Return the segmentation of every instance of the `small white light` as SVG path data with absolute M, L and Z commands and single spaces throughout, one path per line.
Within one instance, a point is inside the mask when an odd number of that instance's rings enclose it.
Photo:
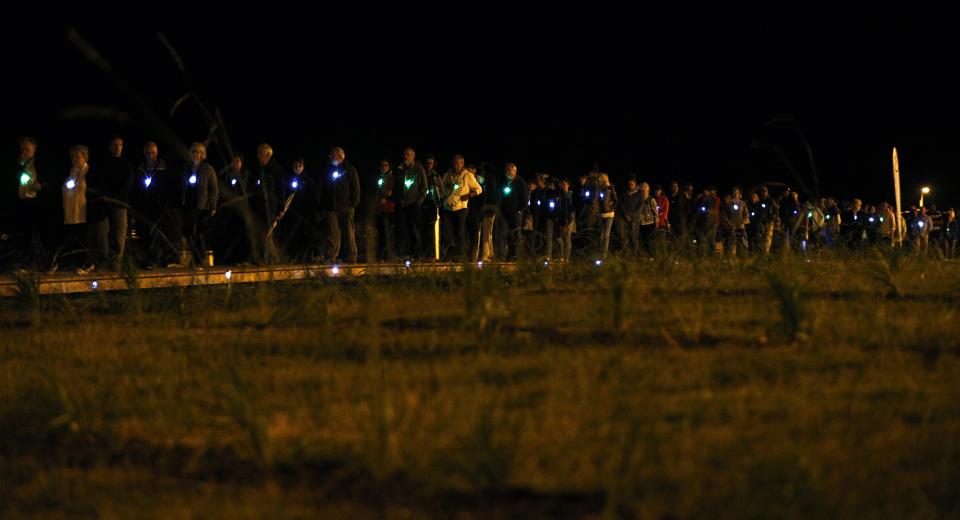
M 99 286 L 98 280 L 97 282 L 96 280 L 91 282 L 91 289 L 93 290 L 97 290 Z
M 549 262 L 548 261 L 544 261 L 543 265 L 545 266 L 545 267 L 549 265 Z
M 739 210 L 739 206 L 738 204 L 734 204 L 733 207 L 734 210 L 737 211 Z
M 479 261 L 477 264 L 478 268 L 482 268 L 483 266 L 483 261 Z
M 858 216 L 856 215 L 854 215 L 854 220 L 858 220 Z
M 378 187 L 382 187 L 384 184 L 384 180 L 382 177 L 378 179 Z
M 588 197 L 590 197 L 590 192 L 589 190 L 585 192 L 585 196 Z
M 226 280 L 231 280 L 232 276 L 232 270 L 227 270 L 224 274 Z
M 700 212 L 702 213 L 706 213 L 707 211 L 707 210 L 706 206 L 701 206 L 700 208 Z
M 884 217 L 880 216 L 882 217 L 879 217 L 879 221 L 882 222 L 884 222 Z
M 755 212 L 751 212 L 750 215 L 751 217 L 755 216 Z
M 537 200 L 537 204 L 539 207 L 542 203 L 542 201 L 541 200 Z
M 291 183 L 291 188 L 295 190 L 298 188 L 298 184 L 299 185 L 297 180 L 293 180 Z
M 605 198 L 605 192 L 602 192 L 599 194 L 600 198 Z
M 600 266 L 602 264 L 602 260 L 600 259 L 596 259 L 594 263 L 596 264 L 594 265 Z
M 196 174 L 193 174 L 189 177 L 188 182 L 191 184 L 196 184 L 197 180 L 197 178 Z
M 761 203 L 761 207 L 764 208 L 766 208 L 766 204 L 765 203 Z
M 339 267 L 336 265 L 334 265 L 331 270 L 333 275 L 338 275 L 340 271 Z
M 813 217 L 813 213 L 812 212 L 808 212 L 807 218 L 811 218 Z
M 405 262 L 405 266 L 408 268 L 411 267 L 411 262 L 410 260 L 406 260 Z
M 237 179 L 233 178 L 235 179 L 231 179 L 231 186 L 235 186 L 237 183 Z
M 256 182 L 256 185 L 259 186 L 261 185 L 261 181 L 259 178 Z
M 555 201 L 551 200 L 549 203 L 549 209 L 553 210 L 554 208 L 555 210 Z
M 793 210 L 793 215 L 798 215 L 798 210 Z
M 66 187 L 71 190 L 75 188 L 76 184 L 75 180 L 71 178 L 66 181 Z
M 332 174 L 332 178 L 335 180 L 337 180 L 340 176 L 341 178 L 341 172 L 338 170 L 334 170 Z
M 872 223 L 876 220 L 872 216 L 868 218 L 868 221 Z
M 918 227 L 922 228 L 924 226 L 924 222 L 923 221 L 919 221 L 917 225 L 918 225 Z
M 412 179 L 405 179 L 404 184 L 406 189 L 409 189 L 413 184 L 414 180 Z
M 145 188 L 149 188 L 152 182 L 152 178 L 148 176 L 144 178 L 144 184 Z
M 831 216 L 830 214 L 827 214 L 825 217 L 826 220 L 830 220 Z

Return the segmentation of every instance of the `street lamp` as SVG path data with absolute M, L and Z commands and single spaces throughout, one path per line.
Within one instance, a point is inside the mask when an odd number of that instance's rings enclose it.
M 925 195 L 926 195 L 930 193 L 930 188 L 925 186 L 921 188 L 921 195 L 919 203 L 919 207 L 923 207 L 924 194 Z

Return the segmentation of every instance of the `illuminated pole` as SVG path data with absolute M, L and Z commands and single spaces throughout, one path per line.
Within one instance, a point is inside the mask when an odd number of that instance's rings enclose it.
M 897 226 L 896 235 L 896 242 L 898 245 L 902 245 L 903 235 L 903 220 L 901 212 L 901 202 L 900 181 L 898 156 L 896 148 L 894 147 L 892 152 L 893 176 L 895 194 L 896 212 L 896 222 Z
M 923 202 L 924 198 L 924 195 L 929 194 L 931 188 L 927 187 L 923 187 L 921 190 L 921 196 L 919 202 L 919 207 L 923 207 L 924 206 Z

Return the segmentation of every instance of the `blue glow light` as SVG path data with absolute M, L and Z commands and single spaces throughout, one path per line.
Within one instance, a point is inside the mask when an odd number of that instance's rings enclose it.
M 191 185 L 196 184 L 197 180 L 197 177 L 195 173 L 189 177 L 188 181 Z
M 143 181 L 145 188 L 149 188 L 152 182 L 152 177 L 146 176 Z
M 237 183 L 237 179 L 233 178 L 235 179 L 231 179 L 231 186 L 235 186 Z
M 76 184 L 75 180 L 71 178 L 66 181 L 65 185 L 67 189 L 71 190 L 75 188 Z
M 295 190 L 298 188 L 299 184 L 297 180 L 293 180 L 290 185 L 293 190 Z

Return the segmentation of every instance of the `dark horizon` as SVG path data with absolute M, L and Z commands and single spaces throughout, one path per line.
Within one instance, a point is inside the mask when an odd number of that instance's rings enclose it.
M 443 46 L 422 35 L 399 43 L 393 35 L 342 26 L 329 35 L 277 26 L 256 33 L 262 38 L 235 38 L 230 30 L 183 31 L 176 23 L 148 29 L 75 25 L 76 30 L 112 64 L 113 75 L 103 74 L 67 40 L 68 24 L 54 24 L 25 46 L 15 33 L 3 45 L 15 54 L 23 82 L 15 82 L 3 138 L 8 156 L 13 157 L 17 135 L 34 135 L 40 143 L 39 156 L 54 169 L 66 167 L 66 147 L 82 142 L 96 157 L 114 131 L 127 138 L 127 154 L 137 158 L 143 140 L 160 140 L 162 155 L 174 160 L 174 150 L 145 118 L 135 99 L 117 88 L 117 79 L 130 84 L 138 99 L 155 111 L 184 143 L 204 139 L 207 129 L 193 100 L 184 101 L 170 120 L 170 108 L 188 89 L 171 56 L 156 35 L 162 32 L 177 50 L 204 103 L 221 110 L 233 145 L 251 162 L 258 142 L 271 142 L 284 166 L 301 155 L 310 167 L 324 160 L 329 146 L 342 145 L 363 175 L 373 175 L 375 163 L 384 157 L 397 161 L 404 146 L 436 154 L 442 167 L 453 153 L 463 153 L 468 163 L 490 162 L 499 170 L 505 161 L 517 162 L 524 177 L 542 171 L 569 178 L 588 170 L 595 162 L 621 182 L 629 173 L 662 185 L 673 179 L 721 188 L 777 180 L 798 187 L 787 160 L 812 189 L 811 169 L 800 131 L 811 146 L 822 195 L 893 202 L 890 151 L 896 145 L 900 155 L 904 206 L 916 201 L 921 184 L 934 187 L 929 202 L 952 207 L 960 197 L 950 171 L 960 161 L 957 101 L 949 94 L 956 86 L 938 60 L 944 37 L 929 21 L 861 24 L 831 20 L 814 32 L 807 21 L 756 28 L 746 21 L 734 27 L 704 22 L 680 29 L 661 27 L 637 37 L 612 31 L 579 39 L 531 32 L 515 42 L 474 40 Z M 84 106 L 110 107 L 132 118 L 122 123 L 92 116 L 63 119 L 67 110 Z M 330 49 L 329 42 L 362 37 L 365 43 Z M 908 29 L 911 40 L 902 44 L 884 37 Z

